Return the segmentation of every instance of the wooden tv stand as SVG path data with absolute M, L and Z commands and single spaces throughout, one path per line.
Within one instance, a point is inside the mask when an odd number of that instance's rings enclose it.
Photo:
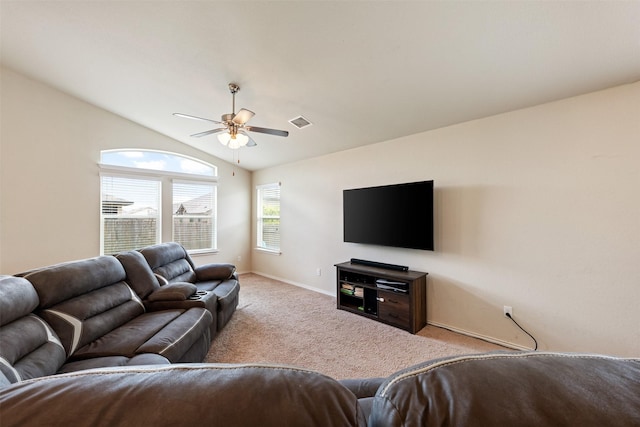
M 416 271 L 400 271 L 346 262 L 335 265 L 337 272 L 337 308 L 347 311 L 403 329 L 414 334 L 426 325 L 426 279 L 427 273 Z M 379 286 L 389 286 L 394 289 L 384 289 Z

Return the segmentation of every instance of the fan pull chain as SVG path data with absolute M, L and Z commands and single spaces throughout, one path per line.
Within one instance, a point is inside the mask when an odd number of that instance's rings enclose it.
M 234 150 L 233 155 L 233 161 L 235 164 L 236 158 L 236 154 L 237 150 Z M 232 171 L 232 176 L 235 176 L 235 166 L 234 164 Z
M 240 162 L 240 154 L 238 149 L 235 149 L 233 153 L 233 161 L 237 163 L 239 166 Z M 235 176 L 235 167 L 234 165 L 232 172 L 232 176 Z M 237 155 L 237 160 L 236 157 L 236 153 Z

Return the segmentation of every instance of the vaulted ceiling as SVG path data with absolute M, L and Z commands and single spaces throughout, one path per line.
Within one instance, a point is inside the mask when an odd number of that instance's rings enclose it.
M 255 111 L 250 125 L 289 130 L 289 138 L 252 133 L 258 147 L 239 149 L 241 167 L 255 170 L 425 131 L 640 80 L 640 1 L 593 1 L 575 2 L 533 1 L 406 1 L 280 1 L 4 1 L 0 2 L 1 62 L 7 67 L 224 160 L 233 161 L 233 151 L 219 144 L 215 136 L 192 138 L 188 136 L 217 126 L 173 116 L 174 111 L 218 120 L 231 110 L 230 81 L 240 85 L 235 107 Z M 287 122 L 301 114 L 314 124 L 299 130 Z

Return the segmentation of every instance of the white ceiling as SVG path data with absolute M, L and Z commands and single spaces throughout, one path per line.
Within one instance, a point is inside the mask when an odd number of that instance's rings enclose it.
M 350 2 L 270 1 L 4 1 L 0 2 L 1 64 L 182 142 L 231 162 L 234 152 L 218 143 L 215 135 L 199 139 L 187 136 L 216 126 L 172 116 L 173 111 L 216 119 L 232 110 L 228 82 L 236 82 L 242 87 L 236 98 L 236 109 L 244 107 L 257 113 L 249 124 L 291 131 L 288 138 L 252 133 L 258 147 L 239 149 L 241 167 L 254 170 L 386 140 L 640 80 L 640 1 L 551 2 L 507 1 Z M 315 125 L 298 131 L 287 121 L 302 114 Z

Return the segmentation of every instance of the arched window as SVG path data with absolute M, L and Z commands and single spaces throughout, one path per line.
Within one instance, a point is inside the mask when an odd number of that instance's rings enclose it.
M 217 177 L 217 167 L 200 160 L 194 158 L 172 153 L 160 151 L 148 150 L 124 149 L 126 150 L 105 150 L 101 151 L 100 165 L 105 165 L 136 169 L 143 169 L 155 171 L 162 171 L 169 174 L 173 173 L 193 175 L 207 177 Z
M 101 254 L 111 254 L 139 248 L 164 241 L 175 241 L 181 244 L 191 253 L 217 251 L 217 167 L 197 159 L 173 153 L 149 150 L 122 149 L 101 151 L 100 165 L 101 169 Z

